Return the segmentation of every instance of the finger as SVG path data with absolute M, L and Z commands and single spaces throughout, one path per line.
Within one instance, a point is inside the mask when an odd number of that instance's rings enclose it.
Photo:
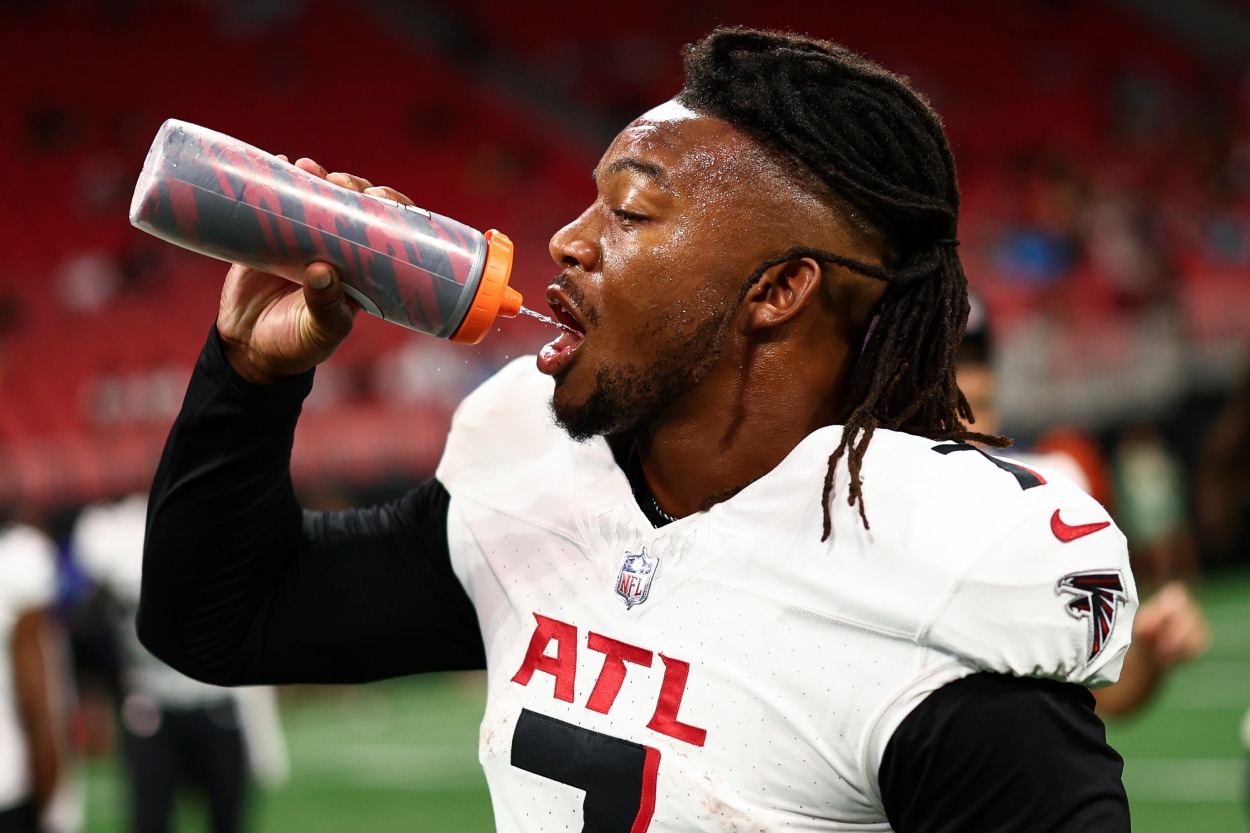
M 344 294 L 336 271 L 332 265 L 324 262 L 314 262 L 305 269 L 304 278 L 304 285 L 307 292 L 317 293 L 316 299 L 319 305 L 334 300 L 339 296 Z
M 340 279 L 334 268 L 329 263 L 315 262 L 307 267 L 304 276 L 304 295 L 306 305 L 319 331 L 316 336 L 325 342 L 336 343 L 344 338 L 350 330 L 356 313 L 356 308 L 349 304 Z
M 1201 645 L 1193 640 L 1186 634 L 1164 632 L 1156 644 L 1156 653 L 1161 665 L 1168 666 L 1194 658 L 1201 653 Z
M 285 154 L 277 154 L 276 158 L 280 160 L 289 164 L 290 160 Z
M 302 157 L 296 161 L 295 165 L 303 170 L 322 178 L 327 178 L 328 174 L 327 170 L 317 162 L 307 157 Z
M 1168 583 L 1156 593 L 1156 598 L 1167 605 L 1168 609 L 1175 610 L 1187 606 L 1192 601 L 1184 585 L 1179 580 Z
M 415 203 L 408 197 L 392 188 L 384 186 L 373 186 L 365 189 L 364 193 L 375 196 L 383 197 L 406 205 L 415 206 Z
M 1161 657 L 1170 663 L 1195 659 L 1205 653 L 1210 645 L 1211 635 L 1205 621 L 1187 618 L 1173 621 L 1170 626 L 1162 631 L 1157 643 L 1157 651 Z
M 1199 633 L 1209 630 L 1206 618 L 1200 606 L 1180 583 L 1174 583 L 1164 587 L 1148 602 L 1147 607 L 1157 608 L 1160 617 L 1164 622 L 1164 627 L 1170 630 Z
M 355 191 L 364 191 L 373 186 L 370 181 L 362 177 L 343 172 L 337 172 L 327 175 L 327 180 Z
M 1139 608 L 1134 619 L 1132 630 L 1134 637 L 1152 638 L 1157 632 L 1169 615 L 1166 604 L 1160 604 L 1160 599 L 1156 596 L 1145 603 Z
M 1161 631 L 1161 620 L 1156 618 L 1140 617 L 1134 621 L 1132 631 L 1132 638 L 1134 642 L 1151 643 L 1156 642 L 1160 635 Z

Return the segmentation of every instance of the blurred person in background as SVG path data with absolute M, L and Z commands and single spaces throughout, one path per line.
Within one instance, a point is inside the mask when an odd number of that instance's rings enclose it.
M 70 833 L 78 828 L 81 817 L 70 766 L 69 705 L 72 698 L 65 653 L 65 641 L 52 608 L 57 596 L 56 548 L 53 542 L 35 527 L 16 523 L 0 524 L 0 833 Z
M 1117 521 L 1128 537 L 1140 578 L 1161 582 L 1196 578 L 1199 572 L 1197 549 L 1194 541 L 1190 500 L 1190 488 L 1182 462 L 1155 422 L 1138 421 L 1121 428 L 1115 437 L 1110 458 Z
M 1118 683 L 1094 690 L 1098 712 L 1105 716 L 1122 717 L 1134 714 L 1150 702 L 1171 670 L 1181 663 L 1200 658 L 1211 644 L 1211 629 L 1202 610 L 1183 580 L 1171 579 L 1142 602 L 1134 622 L 1131 642 Z M 1059 472 L 1086 491 L 1118 518 L 1116 492 L 1102 452 L 1096 440 L 1071 427 L 1060 427 L 1044 433 L 1030 449 L 1017 446 L 1002 451 L 988 450 L 1027 467 Z M 992 330 L 984 303 L 973 295 L 967 329 L 957 355 L 957 380 L 975 414 L 974 428 L 995 435 L 1000 429 Z M 1136 560 L 1139 556 L 1130 536 L 1130 547 Z M 1166 515 L 1174 520 L 1175 511 Z
M 263 786 L 274 787 L 286 783 L 288 764 L 274 690 L 268 687 L 224 688 L 195 681 L 158 660 L 140 645 L 134 627 L 138 603 L 147 499 L 144 495 L 133 495 L 115 503 L 99 503 L 84 508 L 74 526 L 71 544 L 73 557 L 94 586 L 119 644 L 120 674 L 119 732 L 128 779 L 132 825 L 136 833 L 162 833 L 171 827 L 176 795 L 188 789 L 205 797 L 211 833 L 236 833 L 246 826 L 248 786 L 253 777 Z

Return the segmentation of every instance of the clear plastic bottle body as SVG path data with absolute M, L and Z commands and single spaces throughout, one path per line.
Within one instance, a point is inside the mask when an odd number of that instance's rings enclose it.
M 483 315 L 514 315 L 521 298 L 507 286 L 512 250 L 510 240 L 493 230 L 485 234 L 448 217 L 334 185 L 272 155 L 223 134 L 172 118 L 163 124 L 150 149 L 130 206 L 130 220 L 136 227 L 182 247 L 228 262 L 238 262 L 299 282 L 306 266 L 315 261 L 331 262 L 342 274 L 347 292 L 369 313 L 421 333 L 462 341 L 479 341 L 487 327 L 478 326 Z

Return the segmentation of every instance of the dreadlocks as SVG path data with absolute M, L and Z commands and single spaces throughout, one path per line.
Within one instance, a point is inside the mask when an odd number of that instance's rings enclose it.
M 1011 444 L 1003 437 L 968 431 L 963 424 L 974 417 L 956 382 L 954 356 L 969 314 L 966 276 L 955 248 L 959 203 L 954 161 L 938 115 L 906 80 L 834 43 L 782 33 L 723 27 L 684 51 L 686 83 L 678 98 L 693 109 L 717 117 L 753 137 L 806 182 L 814 178 L 834 200 L 860 210 L 886 241 L 888 266 L 871 265 L 830 252 L 794 251 L 888 282 L 860 356 L 842 393 L 842 439 L 829 458 L 823 493 L 825 541 L 831 533 L 830 505 L 837 462 L 846 456 L 850 478 L 848 504 L 858 504 L 862 523 L 869 528 L 862 497 L 861 465 L 868 445 L 878 427 L 944 440 L 976 440 L 997 448 Z

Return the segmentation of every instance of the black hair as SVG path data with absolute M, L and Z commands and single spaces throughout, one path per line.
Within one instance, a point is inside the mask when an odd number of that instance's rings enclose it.
M 850 476 L 848 504 L 858 503 L 862 523 L 869 528 L 862 496 L 861 466 L 868 444 L 878 427 L 943 440 L 976 440 L 997 448 L 1011 444 L 1006 438 L 969 431 L 964 424 L 974 419 L 967 401 L 956 384 L 954 355 L 969 315 L 967 280 L 955 247 L 960 199 L 953 157 L 938 115 L 907 80 L 837 44 L 788 33 L 722 27 L 684 50 L 686 80 L 678 99 L 694 110 L 717 117 L 749 135 L 804 181 L 816 181 L 834 201 L 859 211 L 884 240 L 888 266 L 868 264 L 830 252 L 815 252 L 816 258 L 889 283 L 871 322 L 866 342 L 841 396 L 843 437 L 829 458 L 823 493 L 825 541 L 831 533 L 830 505 L 837 462 L 845 456 Z

